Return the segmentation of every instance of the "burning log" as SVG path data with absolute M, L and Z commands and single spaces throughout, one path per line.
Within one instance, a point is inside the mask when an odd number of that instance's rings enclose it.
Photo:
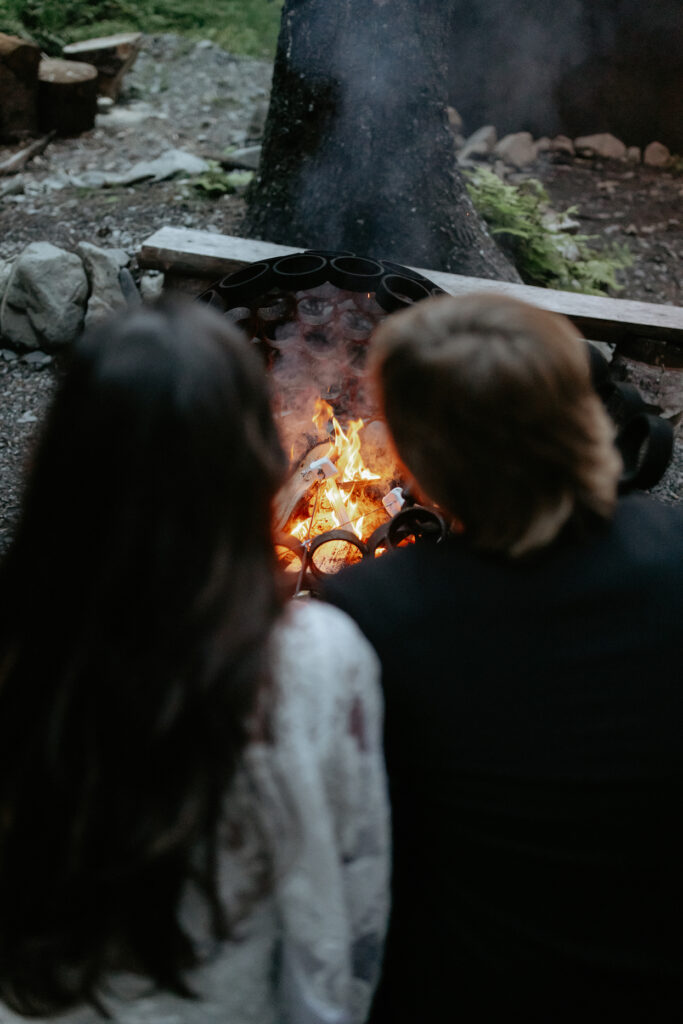
M 138 55 L 143 34 L 135 32 L 85 40 L 67 45 L 63 49 L 63 55 L 68 60 L 87 63 L 94 66 L 98 73 L 97 85 L 100 94 L 116 100 L 121 90 L 124 76 L 133 65 Z
M 38 69 L 40 118 L 41 126 L 45 131 L 55 130 L 59 136 L 77 135 L 93 128 L 97 109 L 97 69 L 92 65 L 76 61 L 67 61 L 55 58 L 42 58 Z
M 40 61 L 40 51 L 38 46 L 17 37 L 0 33 L 0 140 L 14 141 L 36 133 L 38 128 L 37 102 L 38 98 L 38 69 Z
M 280 531 L 284 530 L 290 518 L 301 501 L 311 488 L 318 478 L 312 469 L 311 464 L 328 456 L 332 446 L 328 440 L 314 446 L 300 462 L 278 493 L 275 500 L 274 514 L 275 528 Z

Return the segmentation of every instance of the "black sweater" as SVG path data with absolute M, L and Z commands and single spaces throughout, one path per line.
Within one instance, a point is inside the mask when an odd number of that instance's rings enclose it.
M 394 901 L 383 982 L 374 1009 L 372 1022 L 495 1021 L 517 1010 L 529 1020 L 681 1021 L 683 1008 L 683 509 L 665 507 L 641 495 L 622 500 L 613 523 L 579 536 L 568 531 L 550 549 L 520 562 L 472 551 L 463 538 L 402 549 L 343 572 L 328 583 L 325 596 L 354 617 L 381 657 L 386 708 L 385 740 L 394 819 Z

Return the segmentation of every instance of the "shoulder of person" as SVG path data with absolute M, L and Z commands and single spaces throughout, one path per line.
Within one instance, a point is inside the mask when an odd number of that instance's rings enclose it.
M 381 693 L 379 685 L 379 662 L 373 649 L 353 620 L 337 608 L 315 600 L 292 603 L 287 609 L 273 636 L 274 669 L 278 694 L 278 717 L 285 731 L 289 722 L 296 718 L 298 734 L 304 729 L 309 738 L 322 741 L 337 729 L 359 701 L 373 718 L 381 719 Z

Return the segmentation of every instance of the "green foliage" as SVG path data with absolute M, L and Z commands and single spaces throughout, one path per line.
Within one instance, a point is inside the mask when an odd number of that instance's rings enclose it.
M 269 58 L 274 56 L 279 25 L 282 0 L 164 0 L 1 0 L 0 5 L 0 30 L 32 38 L 47 52 L 54 55 L 59 54 L 65 43 L 116 32 L 136 30 L 148 33 L 174 32 L 196 38 L 209 38 L 231 52 Z
M 194 189 L 207 198 L 215 198 L 225 194 L 231 194 L 247 186 L 254 176 L 252 171 L 237 171 L 225 172 L 217 161 L 208 161 L 209 169 L 202 174 L 191 180 L 190 184 Z
M 608 290 L 620 290 L 622 286 L 617 282 L 617 271 L 632 264 L 628 248 L 614 244 L 599 250 L 590 245 L 595 236 L 570 233 L 566 226 L 578 209 L 572 206 L 560 214 L 552 215 L 548 194 L 538 180 L 530 179 L 517 186 L 507 184 L 488 168 L 482 168 L 467 174 L 467 188 L 477 211 L 486 221 L 492 234 L 501 236 L 502 242 L 514 261 L 523 279 L 528 283 L 597 295 L 607 294 Z

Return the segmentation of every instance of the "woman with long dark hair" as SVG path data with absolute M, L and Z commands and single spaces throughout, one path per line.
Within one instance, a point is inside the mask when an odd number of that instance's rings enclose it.
M 362 1022 L 377 975 L 386 913 L 387 817 L 379 736 L 381 712 L 375 656 L 354 625 L 340 612 L 316 604 L 285 608 L 278 586 L 270 529 L 270 503 L 285 466 L 270 411 L 263 372 L 244 338 L 211 312 L 196 305 L 164 305 L 132 311 L 102 325 L 79 343 L 49 412 L 30 469 L 18 529 L 0 569 L 0 1020 L 35 1017 L 87 1022 L 104 1013 L 122 1022 Z

